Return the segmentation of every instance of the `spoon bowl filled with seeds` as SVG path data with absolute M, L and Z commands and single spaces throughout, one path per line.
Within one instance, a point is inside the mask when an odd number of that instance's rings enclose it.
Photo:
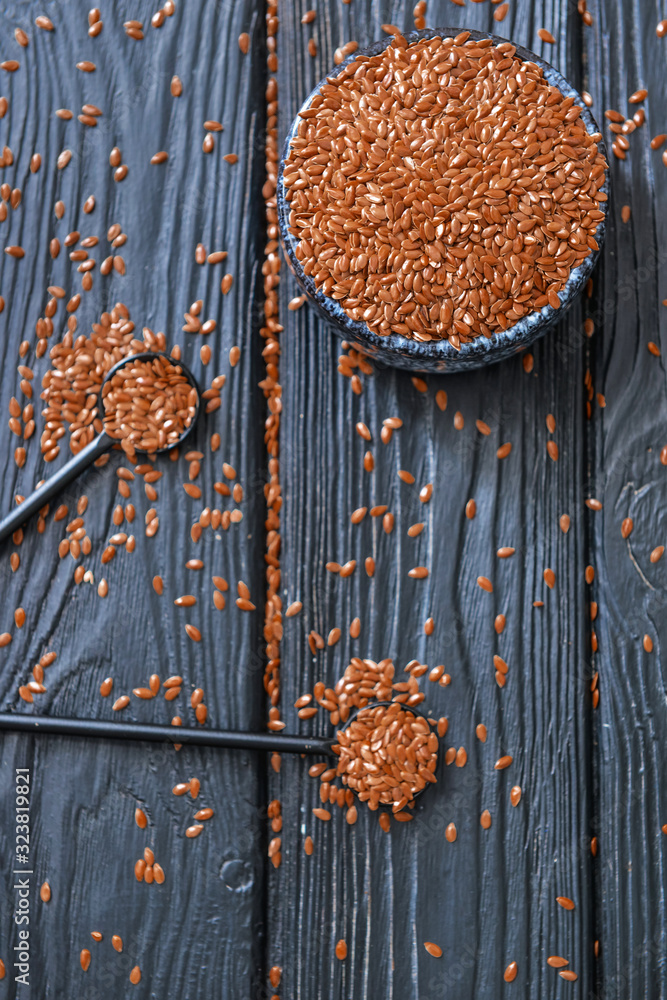
M 389 702 L 374 701 L 353 713 L 343 727 L 338 730 L 332 749 L 338 758 L 337 775 L 345 786 L 355 792 L 361 802 L 367 803 L 370 809 L 375 810 L 379 807 L 390 807 L 394 815 L 411 806 L 424 790 L 437 782 L 436 774 L 439 740 L 426 718 L 416 709 L 395 701 Z
M 350 56 L 309 94 L 288 132 L 278 177 L 277 208 L 283 248 L 295 278 L 308 299 L 340 336 L 382 364 L 420 371 L 451 372 L 475 368 L 511 357 L 553 327 L 589 280 L 603 241 L 609 188 L 608 167 L 602 135 L 580 95 L 553 67 L 527 50 L 492 34 L 443 28 L 394 35 Z
M 199 390 L 194 376 L 181 361 L 159 351 L 146 351 L 125 356 L 109 369 L 101 384 L 94 414 L 101 427 L 98 434 L 57 472 L 17 506 L 15 510 L 0 522 L 0 542 L 13 533 L 88 467 L 116 444 L 133 460 L 137 451 L 152 454 L 169 451 L 184 441 L 193 430 L 199 411 Z

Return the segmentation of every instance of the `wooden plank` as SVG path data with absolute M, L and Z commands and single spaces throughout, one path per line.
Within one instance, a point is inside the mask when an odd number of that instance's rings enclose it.
M 667 233 L 659 211 L 667 194 L 667 176 L 659 152 L 650 151 L 649 138 L 665 130 L 665 41 L 656 37 L 656 24 L 665 13 L 655 4 L 589 3 L 596 27 L 586 33 L 587 83 L 599 121 L 609 107 L 630 115 L 638 109 L 627 98 L 641 86 L 650 90 L 646 110 L 648 124 L 630 136 L 630 150 L 624 163 L 613 157 L 613 215 L 590 313 L 597 327 L 591 342 L 591 370 L 594 392 L 604 394 L 606 405 L 602 410 L 594 399 L 591 426 L 590 493 L 605 503 L 602 511 L 590 515 L 590 533 L 596 577 L 591 596 L 598 604 L 596 669 L 600 672 L 600 700 L 596 718 L 597 826 L 600 854 L 595 864 L 600 904 L 597 931 L 601 944 L 601 992 L 606 997 L 634 996 L 663 997 L 667 994 L 665 897 L 667 888 L 662 827 L 667 817 L 667 797 L 661 743 L 667 722 L 664 651 L 667 634 L 665 613 L 665 560 L 652 564 L 650 554 L 657 545 L 665 545 L 667 470 L 660 462 L 660 450 L 665 444 L 664 363 L 646 348 L 651 341 L 665 353 L 667 343 L 665 263 L 667 259 Z M 620 527 L 625 517 L 634 519 L 632 535 L 623 540 Z M 623 204 L 631 207 L 632 217 L 626 225 L 620 218 Z M 653 653 L 644 651 L 643 636 L 652 639 Z
M 117 455 L 105 469 L 92 471 L 63 497 L 73 512 L 79 495 L 87 493 L 86 528 L 94 546 L 85 566 L 109 579 L 109 596 L 103 601 L 92 584 L 73 584 L 75 562 L 56 553 L 67 522 L 49 520 L 43 536 L 31 525 L 20 548 L 21 566 L 12 574 L 7 546 L 0 561 L 1 631 L 11 630 L 14 641 L 0 652 L 0 683 L 3 709 L 111 718 L 114 697 L 146 683 L 150 673 L 184 675 L 184 691 L 174 702 L 133 700 L 123 718 L 168 723 L 174 714 L 195 725 L 189 695 L 196 685 L 204 688 L 210 725 L 253 729 L 263 716 L 260 657 L 263 525 L 262 369 L 255 311 L 262 211 L 264 90 L 263 5 L 254 0 L 233 3 L 178 5 L 159 31 L 150 27 L 151 4 L 103 10 L 103 34 L 88 38 L 87 4 L 47 5 L 56 25 L 52 34 L 33 27 L 34 6 L 1 15 L 2 58 L 18 57 L 22 67 L 13 75 L 2 72 L 0 91 L 9 98 L 9 113 L 0 123 L 0 143 L 11 146 L 16 161 L 0 178 L 24 189 L 22 205 L 0 227 L 2 245 L 22 243 L 27 255 L 19 261 L 0 255 L 0 290 L 7 304 L 0 318 L 0 396 L 3 412 L 19 388 L 17 349 L 24 336 L 33 344 L 25 363 L 33 364 L 34 324 L 45 308 L 47 284 L 61 284 L 69 295 L 79 290 L 80 278 L 65 251 L 52 263 L 47 240 L 76 229 L 99 236 L 94 284 L 77 313 L 80 333 L 121 298 L 137 325 L 165 331 L 207 387 L 219 372 L 227 376 L 222 406 L 201 424 L 190 446 L 203 452 L 200 502 L 187 497 L 180 484 L 188 478 L 188 462 L 158 459 L 160 532 L 152 540 L 143 535 L 144 514 L 151 505 L 139 480 L 132 484 L 137 550 L 101 567 L 100 554 L 113 531 Z M 9 970 L 2 996 L 15 996 L 11 958 L 17 930 L 12 921 L 11 859 L 14 843 L 14 767 L 29 766 L 32 774 L 31 987 L 34 996 L 255 996 L 261 949 L 263 760 L 233 752 L 4 737 L 2 759 L 3 892 L 0 896 L 0 955 Z M 1 510 L 50 470 L 39 461 L 40 418 L 25 468 L 18 472 L 12 459 L 16 440 L 6 431 L 2 440 Z M 191 542 L 188 531 L 204 506 L 241 509 L 244 520 Z M 204 338 L 181 332 L 183 314 L 198 297 L 204 300 L 202 318 L 216 319 L 208 368 L 199 361 Z M 117 220 L 127 234 L 125 276 L 100 277 L 99 262 L 108 254 L 107 227 Z M 45 672 L 48 691 L 28 707 L 16 692 L 44 651 L 54 649 L 59 659 Z M 148 845 L 167 873 L 164 885 L 138 885 L 132 867 Z M 222 479 L 222 461 L 233 465 L 246 496 L 239 504 L 214 492 L 213 483 Z M 184 837 L 195 809 L 212 805 L 216 814 L 196 841 Z M 226 263 L 201 267 L 194 260 L 196 243 L 229 252 Z M 234 604 L 237 580 L 246 581 L 260 611 L 244 614 Z M 228 579 L 227 609 L 219 613 L 212 604 L 212 573 Z M 114 183 L 107 157 L 116 144 L 130 170 L 123 183 Z M 201 152 L 206 118 L 224 123 L 212 155 Z M 171 786 L 193 776 L 202 780 L 199 798 L 174 797 Z M 75 119 L 84 101 L 104 110 L 96 128 L 86 128 Z M 144 19 L 146 39 L 136 42 L 122 32 L 127 17 Z M 97 690 L 104 676 L 114 676 L 114 695 L 104 701 Z M 198 604 L 187 611 L 173 607 L 176 596 L 195 594 Z M 202 629 L 203 642 L 195 644 L 183 632 L 187 620 Z M 21 50 L 12 37 L 17 24 L 29 32 L 30 45 Z M 135 806 L 145 808 L 150 826 L 142 832 L 134 824 Z M 243 57 L 237 44 L 241 30 L 252 34 L 251 52 Z M 70 165 L 58 172 L 55 159 L 64 147 L 74 152 Z M 226 271 L 235 275 L 232 291 L 223 300 L 219 282 Z M 27 624 L 17 631 L 11 616 L 19 604 L 27 610 Z M 52 902 L 41 904 L 37 889 L 46 878 L 52 886 Z M 34 150 L 42 153 L 42 170 L 31 176 L 27 166 Z M 149 157 L 162 148 L 170 152 L 167 165 L 151 166 Z M 82 947 L 94 953 L 85 977 L 78 962 Z M 155 573 L 165 578 L 164 596 L 158 598 L 150 584 Z M 169 95 L 174 72 L 183 80 L 183 97 Z M 72 108 L 75 118 L 65 123 L 54 116 L 56 107 Z M 141 986 L 133 986 L 127 977 L 136 963 L 143 971 Z M 91 75 L 74 69 L 81 58 L 97 62 Z M 92 193 L 98 201 L 94 212 L 84 216 L 81 204 Z M 110 947 L 114 932 L 126 941 L 122 956 Z M 52 210 L 57 197 L 67 204 L 60 224 Z M 204 560 L 201 573 L 184 568 L 191 556 Z M 242 348 L 236 368 L 228 360 L 232 345 Z M 37 391 L 47 360 L 34 364 Z M 221 434 L 220 451 L 208 447 L 212 432 Z M 53 340 L 65 326 L 60 304 Z M 221 160 L 227 151 L 239 154 L 235 166 Z M 90 931 L 103 931 L 103 943 L 93 943 Z
M 285 309 L 295 287 L 290 278 L 282 283 L 282 515 L 284 604 L 301 599 L 305 611 L 285 621 L 281 702 L 288 729 L 330 733 L 327 720 L 299 723 L 291 704 L 319 678 L 333 685 L 352 655 L 394 658 L 399 673 L 413 656 L 433 666 L 444 662 L 453 680 L 446 689 L 423 680 L 429 712 L 450 719 L 446 744 L 468 750 L 467 766 L 443 768 L 438 786 L 425 797 L 414 821 L 382 834 L 376 818 L 362 807 L 356 827 L 348 827 L 338 809 L 328 824 L 313 818 L 319 784 L 307 776 L 308 762 L 284 759 L 279 778 L 270 779 L 271 796 L 283 800 L 283 865 L 269 879 L 269 963 L 282 965 L 284 995 L 309 999 L 315 996 L 496 998 L 504 988 L 503 971 L 512 960 L 520 967 L 516 985 L 525 997 L 555 997 L 570 989 L 546 963 L 547 955 L 564 954 L 578 974 L 577 995 L 587 996 L 594 985 L 591 932 L 593 909 L 589 840 L 592 810 L 589 675 L 583 581 L 585 560 L 582 309 L 577 304 L 556 333 L 534 347 L 534 373 L 526 375 L 520 358 L 489 370 L 447 378 L 428 377 L 428 393 L 417 392 L 406 373 L 381 370 L 363 380 L 361 397 L 335 370 L 340 344 L 307 306 L 292 314 Z M 334 49 L 352 38 L 365 45 L 380 37 L 383 22 L 411 26 L 408 4 L 328 5 L 309 28 L 298 24 L 308 2 L 281 7 L 279 91 L 283 134 L 306 93 L 332 66 Z M 496 26 L 488 4 L 457 9 L 448 3 L 428 3 L 427 23 L 496 30 L 543 53 L 576 83 L 579 77 L 579 20 L 574 7 L 516 0 L 504 25 Z M 386 536 L 377 520 L 350 525 L 353 508 L 388 503 L 397 524 Z M 340 644 L 312 657 L 306 641 L 311 628 L 325 636 L 334 625 L 344 630 Z M 556 417 L 560 461 L 547 458 L 545 418 L 550 411 Z M 325 562 L 357 559 L 356 573 L 345 580 L 325 573 Z M 394 415 L 405 421 L 388 446 L 380 443 L 381 420 Z M 507 685 L 500 691 L 494 680 L 493 657 L 497 652 L 510 664 Z M 537 27 L 552 29 L 559 43 L 548 48 L 537 41 Z M 408 570 L 419 563 L 431 567 L 427 581 L 408 579 Z M 368 446 L 353 430 L 359 419 L 369 425 L 374 441 Z M 415 492 L 428 481 L 434 484 L 433 500 L 424 506 Z M 417 539 L 407 538 L 407 525 L 423 519 L 428 527 Z M 369 446 L 375 455 L 375 473 L 364 473 L 361 458 Z M 496 773 L 493 764 L 504 753 L 515 757 L 510 770 Z M 339 937 L 347 940 L 348 959 L 338 962 L 333 951 Z M 350 640 L 347 627 L 357 614 L 362 622 L 360 639 Z M 516 557 L 502 562 L 494 554 L 504 544 L 516 547 Z M 444 947 L 440 962 L 423 950 L 427 939 Z M 520 806 L 512 808 L 508 792 L 515 783 L 524 789 Z M 449 394 L 448 411 L 441 413 L 433 396 L 441 388 Z M 508 626 L 500 637 L 494 632 L 494 615 L 506 613 Z M 367 554 L 378 563 L 372 582 L 362 572 Z M 576 900 L 575 911 L 564 911 L 555 903 L 560 894 Z M 313 61 L 305 51 L 311 33 L 318 40 L 319 56 Z M 506 440 L 513 444 L 511 456 L 499 462 L 495 450 Z M 477 517 L 467 521 L 463 509 L 471 496 L 477 501 Z M 553 568 L 557 586 L 550 592 L 542 580 L 544 569 Z M 485 833 L 478 820 L 485 807 L 491 811 L 493 826 Z M 398 481 L 399 467 L 416 475 L 412 488 Z M 478 574 L 493 579 L 493 595 L 477 587 Z M 443 833 L 451 821 L 459 829 L 456 843 L 448 843 Z M 489 728 L 485 746 L 474 737 L 478 722 Z M 435 618 L 435 632 L 427 639 L 422 626 L 429 615 Z M 306 834 L 316 841 L 312 858 L 302 851 Z M 571 515 L 569 535 L 559 531 L 559 516 Z M 477 433 L 476 418 L 490 424 L 490 437 Z M 466 418 L 463 431 L 453 429 L 456 410 Z

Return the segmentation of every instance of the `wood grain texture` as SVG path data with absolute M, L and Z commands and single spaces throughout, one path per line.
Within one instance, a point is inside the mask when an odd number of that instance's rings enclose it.
M 667 441 L 665 422 L 665 365 L 667 311 L 660 303 L 666 296 L 667 232 L 661 212 L 667 195 L 667 174 L 659 153 L 650 150 L 649 138 L 667 130 L 665 119 L 665 40 L 656 38 L 656 26 L 665 13 L 660 3 L 589 3 L 596 29 L 585 33 L 588 83 L 599 119 L 609 107 L 630 115 L 636 110 L 627 98 L 640 87 L 648 88 L 647 125 L 633 133 L 626 162 L 613 159 L 614 203 L 610 230 L 590 312 L 597 327 L 591 342 L 591 371 L 595 392 L 604 394 L 606 407 L 595 406 L 591 429 L 590 493 L 604 502 L 603 510 L 589 517 L 596 580 L 591 595 L 601 609 L 595 626 L 600 644 L 595 664 L 600 673 L 600 703 L 596 716 L 597 828 L 600 850 L 596 866 L 598 893 L 598 933 L 601 944 L 601 991 L 605 998 L 636 997 L 658 998 L 667 995 L 664 955 L 667 948 L 665 838 L 660 829 L 667 819 L 667 786 L 664 773 L 666 619 L 667 564 L 649 561 L 652 549 L 667 542 L 667 469 L 660 461 L 660 451 Z M 620 525 L 627 516 L 634 520 L 633 533 L 624 541 Z M 633 213 L 628 224 L 621 221 L 622 205 L 629 205 Z M 661 347 L 663 358 L 653 356 L 646 347 L 650 341 Z M 651 636 L 653 653 L 644 651 L 643 636 Z
M 310 810 L 319 803 L 317 781 L 307 776 L 307 762 L 285 759 L 270 792 L 284 802 L 283 864 L 269 879 L 269 964 L 282 964 L 285 996 L 300 997 L 495 998 L 510 989 L 523 996 L 589 995 L 595 984 L 592 959 L 591 772 L 590 675 L 582 581 L 585 563 L 582 315 L 578 304 L 553 336 L 536 345 L 534 373 L 526 375 L 520 358 L 475 374 L 428 379 L 428 393 L 417 392 L 406 373 L 376 370 L 359 398 L 335 369 L 341 342 L 306 308 L 283 316 L 281 379 L 283 385 L 282 442 L 284 601 L 302 600 L 304 611 L 284 624 L 282 695 L 289 730 L 299 722 L 290 704 L 319 678 L 332 685 L 351 656 L 393 657 L 399 673 L 413 656 L 433 666 L 444 662 L 453 680 L 446 689 L 422 680 L 429 712 L 450 718 L 445 745 L 467 747 L 466 768 L 442 768 L 438 785 L 424 797 L 414 821 L 382 834 L 375 817 L 363 807 L 352 829 L 337 808 L 329 824 L 314 819 Z M 282 9 L 279 51 L 282 132 L 307 92 L 333 65 L 333 51 L 351 38 L 366 45 L 380 36 L 381 22 L 411 27 L 411 4 L 327 4 L 312 27 L 299 25 L 306 1 Z M 577 84 L 579 80 L 580 23 L 574 6 L 516 1 L 503 25 L 495 25 L 489 4 L 461 8 L 429 2 L 426 24 L 492 29 L 541 52 Z M 348 520 L 354 508 L 387 503 L 397 524 L 389 537 L 369 516 L 357 527 Z M 311 657 L 306 640 L 311 628 L 325 636 L 334 625 L 344 630 L 340 644 Z M 580 977 L 576 985 L 565 984 L 545 961 L 550 954 L 565 955 Z M 554 464 L 546 454 L 548 412 L 556 417 L 560 460 Z M 324 563 L 355 558 L 359 565 L 348 580 L 326 573 Z M 381 420 L 394 415 L 405 421 L 388 446 L 380 443 Z M 499 653 L 510 665 L 504 690 L 494 683 L 493 654 Z M 548 27 L 558 39 L 557 46 L 541 46 L 536 28 Z M 512 960 L 520 967 L 514 986 L 504 986 L 503 971 Z M 369 446 L 354 432 L 358 419 L 368 424 L 374 440 Z M 375 455 L 375 473 L 364 473 L 361 457 L 368 446 Z M 427 580 L 411 580 L 407 570 L 418 564 L 431 568 Z M 427 939 L 444 947 L 443 959 L 432 959 L 422 945 Z M 416 493 L 427 481 L 434 484 L 433 500 L 424 506 Z M 523 802 L 512 809 L 508 792 L 514 783 L 523 786 Z M 371 554 L 377 563 L 375 579 L 366 579 L 362 561 Z M 347 939 L 348 958 L 340 963 L 333 954 L 340 937 Z M 448 392 L 448 409 L 442 414 L 433 399 L 438 388 Z M 504 753 L 515 757 L 510 769 L 496 773 L 494 763 Z M 357 614 L 362 622 L 360 639 L 348 638 L 349 623 Z M 477 499 L 477 517 L 468 522 L 463 510 L 469 497 Z M 407 538 L 407 527 L 424 520 L 427 528 L 417 539 Z M 574 898 L 577 909 L 567 912 L 556 904 L 558 894 Z M 492 813 L 492 829 L 483 832 L 478 818 L 485 807 Z M 489 729 L 485 746 L 475 740 L 475 726 L 482 721 Z M 515 557 L 502 561 L 494 553 L 502 545 L 516 547 Z M 557 524 L 560 514 L 569 513 L 573 525 L 566 537 Z M 509 457 L 499 462 L 495 450 L 507 440 L 514 446 Z M 457 842 L 448 844 L 443 833 L 451 821 L 459 829 Z M 305 53 L 310 33 L 319 41 L 316 61 Z M 478 574 L 493 579 L 493 595 L 477 587 Z M 398 481 L 400 467 L 416 475 L 414 487 Z M 504 634 L 495 635 L 494 615 L 508 616 Z M 557 574 L 553 592 L 542 581 L 548 566 Z M 307 833 L 316 841 L 312 858 L 302 852 Z M 282 285 L 283 307 L 294 292 L 290 279 Z M 436 631 L 427 639 L 422 624 L 432 614 Z M 318 733 L 330 732 L 327 719 L 308 724 Z M 463 431 L 452 426 L 456 410 L 466 418 Z M 489 437 L 476 431 L 476 418 L 491 426 Z
M 263 5 L 247 0 L 178 6 L 159 31 L 150 27 L 151 4 L 118 4 L 103 11 L 104 30 L 96 40 L 88 37 L 86 3 L 27 5 L 0 13 L 2 58 L 18 57 L 21 70 L 0 80 L 11 107 L 0 125 L 0 145 L 10 145 L 16 161 L 0 178 L 24 189 L 23 203 L 0 227 L 1 244 L 23 244 L 27 256 L 18 262 L 0 254 L 0 291 L 7 303 L 0 318 L 1 412 L 18 392 L 17 347 L 25 335 L 34 346 L 34 323 L 44 308 L 50 283 L 78 292 L 81 280 L 65 251 L 52 263 L 47 240 L 75 229 L 99 236 L 93 286 L 78 309 L 79 331 L 87 332 L 103 310 L 122 299 L 137 325 L 164 331 L 206 387 L 219 372 L 228 376 L 221 408 L 203 421 L 189 447 L 202 450 L 201 502 L 185 496 L 188 462 L 158 459 L 159 533 L 149 540 L 142 529 L 148 502 L 140 479 L 132 483 L 137 549 L 101 567 L 100 555 L 111 533 L 118 455 L 104 469 L 91 471 L 64 498 L 73 513 L 78 495 L 89 495 L 86 526 L 94 545 L 86 566 L 109 579 L 109 596 L 102 601 L 89 583 L 73 584 L 74 560 L 57 558 L 66 523 L 49 521 L 44 536 L 27 529 L 17 573 L 11 573 L 7 546 L 0 562 L 0 631 L 11 630 L 14 641 L 0 652 L 0 698 L 4 709 L 111 718 L 113 698 L 147 682 L 150 673 L 184 675 L 183 693 L 173 702 L 133 700 L 125 718 L 166 723 L 176 714 L 195 724 L 188 697 L 195 685 L 204 688 L 210 726 L 256 728 L 264 717 L 261 681 L 261 631 L 264 480 L 257 301 L 258 247 L 262 224 L 264 82 Z M 0 954 L 9 969 L 0 996 L 14 996 L 11 861 L 14 839 L 13 769 L 32 767 L 32 854 L 31 995 L 42 997 L 255 996 L 262 957 L 264 762 L 244 753 L 4 737 L 2 743 L 0 848 L 4 859 L 0 900 Z M 190 542 L 189 529 L 204 505 L 229 509 L 238 505 L 212 491 L 226 461 L 234 466 L 244 490 L 243 520 L 226 531 L 205 530 L 198 544 Z M 12 458 L 17 439 L 3 434 L 0 507 L 9 510 L 16 492 L 25 492 L 48 471 L 39 461 L 40 418 L 25 468 L 18 472 Z M 183 314 L 197 297 L 205 300 L 201 316 L 218 322 L 208 341 L 214 356 L 206 369 L 198 357 L 205 338 L 181 332 Z M 125 276 L 100 277 L 99 262 L 108 254 L 107 227 L 117 220 L 127 234 Z M 59 657 L 46 673 L 47 692 L 28 707 L 16 692 L 44 651 L 53 649 Z M 137 884 L 133 864 L 149 844 L 167 874 L 164 885 Z M 95 129 L 54 117 L 57 106 L 78 112 L 85 101 L 104 110 Z M 196 841 L 184 838 L 196 809 L 206 805 L 217 812 Z M 196 243 L 230 252 L 225 264 L 198 266 L 194 261 Z M 237 580 L 246 581 L 259 611 L 243 614 L 234 604 Z M 212 606 L 212 573 L 225 577 L 230 585 L 225 611 Z M 224 123 L 211 156 L 201 152 L 206 118 Z M 115 184 L 107 157 L 116 144 L 129 168 L 126 180 Z M 196 775 L 202 781 L 199 798 L 174 797 L 171 786 Z M 130 17 L 145 20 L 145 41 L 127 38 L 121 24 Z M 56 31 L 46 33 L 32 25 L 37 12 L 51 14 Z M 246 29 L 255 39 L 250 52 L 242 57 L 236 39 Z M 173 599 L 188 592 L 198 598 L 193 609 L 175 609 Z M 183 627 L 189 620 L 203 631 L 200 645 L 188 640 Z M 98 685 L 107 674 L 115 678 L 112 697 L 101 699 Z M 29 32 L 30 45 L 21 50 L 12 37 L 17 24 Z M 133 821 L 137 804 L 146 810 L 150 827 L 141 832 Z M 63 147 L 73 150 L 72 162 L 60 172 L 54 164 Z M 52 901 L 42 905 L 37 893 L 44 878 L 52 885 Z M 229 295 L 221 297 L 220 280 L 227 270 L 236 279 Z M 13 626 L 13 610 L 22 605 L 28 621 L 20 632 Z M 162 148 L 170 152 L 167 165 L 151 166 L 149 157 Z M 30 175 L 28 161 L 35 150 L 43 154 L 41 171 Z M 85 75 L 74 64 L 85 57 L 96 62 L 96 72 Z M 94 953 L 85 977 L 78 955 L 85 946 Z M 174 72 L 183 80 L 183 97 L 169 95 Z M 92 193 L 98 201 L 93 214 L 83 215 L 81 204 Z M 65 217 L 57 223 L 52 207 L 59 197 L 66 203 Z M 240 363 L 232 369 L 227 358 L 233 344 L 241 347 Z M 185 560 L 197 556 L 205 563 L 201 572 L 185 569 Z M 110 947 L 113 932 L 126 941 L 122 956 Z M 155 573 L 166 581 L 162 598 L 150 586 Z M 130 985 L 129 970 L 140 964 L 142 984 Z M 36 393 L 48 359 L 35 362 Z M 217 454 L 208 447 L 213 431 L 223 439 Z M 221 160 L 227 151 L 239 154 L 235 166 Z M 105 935 L 98 945 L 89 936 L 96 928 Z M 61 304 L 55 331 L 65 329 Z

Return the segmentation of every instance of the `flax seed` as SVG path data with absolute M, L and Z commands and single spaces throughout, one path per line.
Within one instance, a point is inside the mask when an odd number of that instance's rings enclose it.
M 439 958 L 442 957 L 443 952 L 441 947 L 436 944 L 428 941 L 424 942 L 424 946 L 428 954 L 435 958 Z

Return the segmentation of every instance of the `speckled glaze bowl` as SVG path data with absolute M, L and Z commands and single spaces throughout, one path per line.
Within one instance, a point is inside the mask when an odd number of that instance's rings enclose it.
M 297 238 L 289 233 L 289 209 L 283 175 L 286 158 L 301 119 L 296 115 L 287 135 L 279 168 L 277 191 L 277 205 L 282 246 L 297 282 L 310 303 L 315 306 L 337 335 L 363 351 L 381 364 L 422 372 L 453 372 L 469 370 L 504 360 L 525 348 L 556 325 L 585 285 L 597 261 L 600 250 L 593 252 L 571 273 L 564 289 L 560 293 L 561 307 L 556 311 L 549 305 L 524 317 L 508 330 L 496 333 L 490 338 L 480 336 L 456 349 L 446 340 L 423 343 L 397 334 L 382 337 L 371 331 L 367 324 L 352 320 L 339 303 L 318 290 L 312 278 L 306 276 L 296 256 Z M 533 62 L 541 68 L 547 81 L 566 97 L 572 97 L 581 109 L 581 118 L 590 135 L 601 132 L 579 94 L 558 71 L 535 54 L 520 46 L 516 46 L 517 55 L 523 60 Z M 365 49 L 359 49 L 331 72 L 330 77 L 336 78 L 350 62 L 380 54 L 391 42 L 386 38 Z M 406 33 L 408 44 L 435 37 L 456 37 L 463 30 L 444 27 Z M 595 237 L 601 249 L 604 238 L 608 201 L 601 203 L 600 210 L 605 214 L 596 231 Z M 470 30 L 470 37 L 475 40 L 491 38 L 498 45 L 509 40 L 489 33 Z M 299 111 L 305 111 L 326 80 L 322 80 L 307 97 Z M 608 196 L 610 182 L 608 172 L 602 190 Z M 608 162 L 604 141 L 601 137 L 598 146 Z

